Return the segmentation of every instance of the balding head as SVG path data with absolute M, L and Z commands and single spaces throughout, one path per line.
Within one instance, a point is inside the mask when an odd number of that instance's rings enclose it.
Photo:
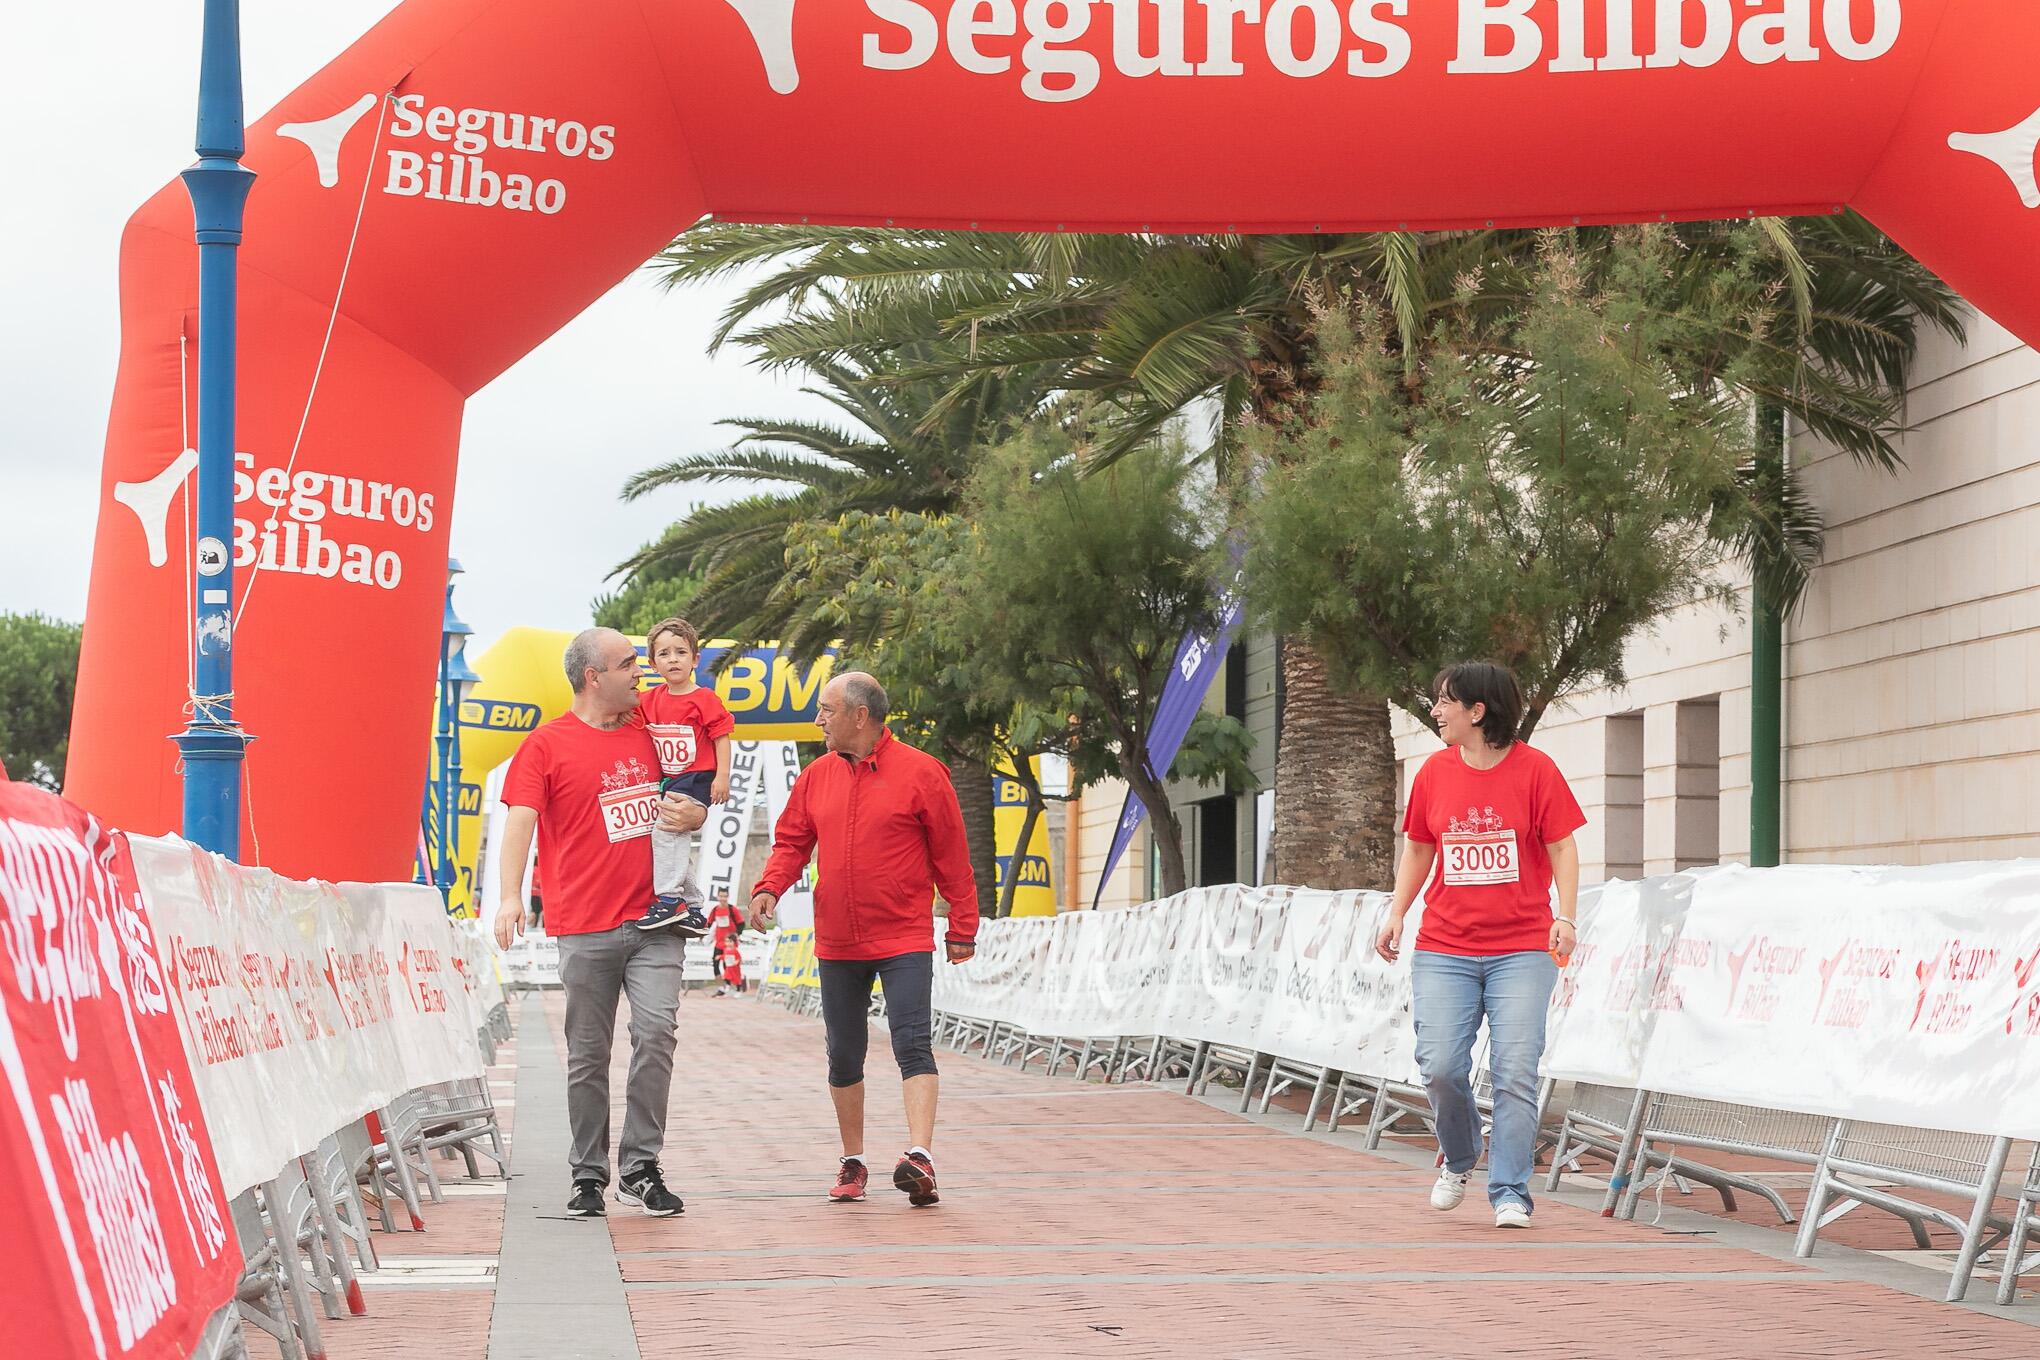
M 847 672 L 832 678 L 824 688 L 817 706 L 817 719 L 829 748 L 854 758 L 861 758 L 872 750 L 889 714 L 889 698 L 876 678 L 864 672 Z
M 625 718 L 637 705 L 640 667 L 637 649 L 629 639 L 613 629 L 594 628 L 577 635 L 569 645 L 564 656 L 564 669 L 574 693 L 573 709 L 582 719 L 607 727 Z
M 577 695 L 586 689 L 592 671 L 599 673 L 607 668 L 614 657 L 617 645 L 630 646 L 627 638 L 616 630 L 600 626 L 582 631 L 572 639 L 564 653 L 564 669 L 572 691 Z

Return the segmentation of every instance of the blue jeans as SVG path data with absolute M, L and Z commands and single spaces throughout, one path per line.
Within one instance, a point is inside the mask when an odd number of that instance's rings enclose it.
M 1470 1081 L 1472 1051 L 1483 1016 L 1489 1025 L 1494 1114 L 1489 1149 L 1488 1196 L 1494 1207 L 1513 1200 L 1528 1211 L 1534 1204 L 1528 1188 L 1536 1144 L 1538 1067 L 1544 1045 L 1547 1008 L 1558 974 L 1554 961 L 1543 950 L 1490 956 L 1462 956 L 1419 950 L 1412 954 L 1413 1013 L 1417 1061 L 1427 1086 L 1446 1167 L 1455 1172 L 1472 1171 L 1481 1152 L 1481 1123 Z

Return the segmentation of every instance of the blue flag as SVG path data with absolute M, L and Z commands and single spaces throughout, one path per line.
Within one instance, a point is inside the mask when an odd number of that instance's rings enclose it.
M 1216 614 L 1203 629 L 1194 628 L 1181 640 L 1150 725 L 1144 760 L 1150 775 L 1163 781 L 1211 685 L 1220 672 L 1241 622 L 1244 602 L 1240 544 L 1233 547 L 1234 576 L 1221 596 Z M 1094 910 L 1117 863 L 1149 810 L 1130 789 L 1094 896 Z

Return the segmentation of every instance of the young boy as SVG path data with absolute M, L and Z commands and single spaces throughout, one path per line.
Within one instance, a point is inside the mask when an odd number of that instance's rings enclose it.
M 639 710 L 658 751 L 662 777 L 661 794 L 677 792 L 704 804 L 720 804 L 727 800 L 734 719 L 717 695 L 694 679 L 699 653 L 698 634 L 685 620 L 675 617 L 660 622 L 647 637 L 647 654 L 666 684 L 641 695 Z M 687 835 L 654 828 L 652 832 L 654 904 L 635 926 L 646 931 L 675 926 L 691 937 L 706 934 L 709 928 L 693 871 L 694 849 Z

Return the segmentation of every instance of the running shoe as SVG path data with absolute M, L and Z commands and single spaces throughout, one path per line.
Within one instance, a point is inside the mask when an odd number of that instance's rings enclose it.
M 686 906 L 675 923 L 682 934 L 696 937 L 707 936 L 713 928 L 698 906 Z
M 606 1208 L 603 1196 L 604 1183 L 591 1179 L 579 1179 L 574 1182 L 574 1192 L 569 1201 L 566 1210 L 568 1215 L 576 1217 L 606 1216 Z
M 679 897 L 658 897 L 642 917 L 632 923 L 641 931 L 650 931 L 677 926 L 684 928 L 687 908 Z
M 684 1211 L 683 1201 L 664 1186 L 660 1171 L 655 1163 L 621 1178 L 617 1192 L 618 1201 L 637 1206 L 646 1216 L 661 1217 L 673 1216 Z
M 841 1203 L 859 1202 L 865 1199 L 869 1173 L 866 1165 L 862 1159 L 842 1158 L 838 1175 L 828 1194 L 830 1201 Z
M 1457 1207 L 1463 1201 L 1472 1172 L 1454 1172 L 1441 1167 L 1439 1176 L 1430 1193 L 1430 1203 L 1433 1208 L 1442 1211 L 1448 1211 Z
M 1530 1212 L 1526 1207 L 1514 1201 L 1505 1201 L 1495 1208 L 1494 1219 L 1496 1228 L 1511 1228 L 1526 1229 L 1532 1226 L 1532 1220 Z
M 924 1207 L 939 1203 L 935 1175 L 931 1160 L 925 1154 L 910 1152 L 902 1157 L 894 1169 L 893 1180 L 895 1187 L 907 1194 L 911 1206 Z

